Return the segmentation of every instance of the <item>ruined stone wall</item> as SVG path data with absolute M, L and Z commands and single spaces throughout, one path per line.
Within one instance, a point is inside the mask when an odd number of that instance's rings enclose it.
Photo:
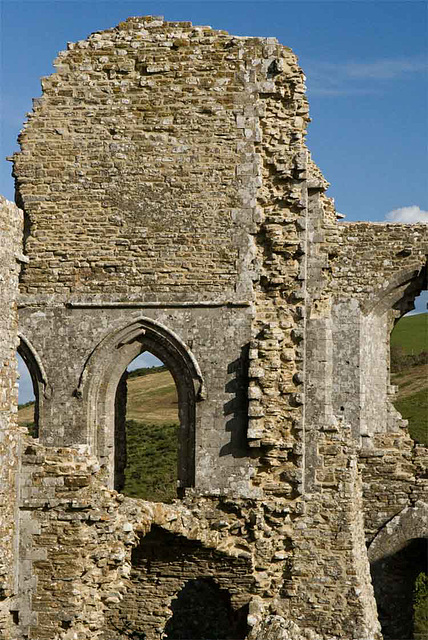
M 324 194 L 328 185 L 304 145 L 308 113 L 303 77 L 294 54 L 271 38 L 237 38 L 221 31 L 153 18 L 135 18 L 70 46 L 56 61 L 57 73 L 43 81 L 44 92 L 20 137 L 22 151 L 14 157 L 18 199 L 25 211 L 25 244 L 30 260 L 21 276 L 20 327 L 40 382 L 39 441 L 27 442 L 23 460 L 17 637 L 64 640 L 147 634 L 153 640 L 166 630 L 173 604 L 186 581 L 210 578 L 229 596 L 236 615 L 248 607 L 248 637 L 252 640 L 378 640 L 380 633 L 363 534 L 374 537 L 387 519 L 422 496 L 423 452 L 414 457 L 402 426 L 389 405 L 388 338 L 393 322 L 423 285 L 427 233 L 424 225 L 337 224 L 333 202 Z M 146 348 L 169 363 L 186 396 L 180 407 L 189 442 L 187 466 L 195 472 L 171 506 L 126 498 L 112 491 L 115 392 L 127 364 Z M 384 508 L 385 484 L 392 476 L 395 493 Z M 168 539 L 182 561 L 170 558 Z M 239 575 L 232 588 L 226 585 L 233 574 Z
M 57 74 L 43 80 L 43 94 L 19 139 L 24 153 L 16 155 L 15 172 L 28 226 L 26 249 L 31 261 L 20 283 L 26 293 L 90 293 L 123 298 L 148 296 L 163 299 L 227 298 L 231 295 L 247 296 L 251 285 L 248 270 L 251 258 L 247 229 L 252 226 L 251 211 L 257 167 L 255 152 L 258 114 L 254 100 L 256 68 L 248 68 L 247 58 L 262 57 L 264 43 L 254 38 L 254 44 L 207 28 L 197 28 L 188 23 L 167 23 L 157 19 L 130 19 L 115 29 L 92 35 L 88 40 L 72 44 L 56 61 Z M 295 67 L 293 55 L 286 55 Z
M 332 292 L 337 296 L 350 296 L 363 302 L 365 313 L 374 311 L 378 313 L 388 310 L 402 298 L 405 290 L 417 277 L 426 265 L 426 256 L 428 251 L 427 226 L 422 223 L 413 225 L 403 224 L 359 223 L 340 223 L 340 237 L 337 257 L 331 265 L 333 277 Z M 425 278 L 420 284 L 420 289 L 426 288 L 426 271 Z
M 13 607 L 11 598 L 16 592 L 17 528 L 17 478 L 20 462 L 20 433 L 16 423 L 17 403 L 17 381 L 16 358 L 18 320 L 16 299 L 18 294 L 18 277 L 22 255 L 22 212 L 12 203 L 0 196 L 0 374 L 0 538 L 1 542 L 0 553 L 0 636 L 7 638 L 12 617 L 9 609 Z

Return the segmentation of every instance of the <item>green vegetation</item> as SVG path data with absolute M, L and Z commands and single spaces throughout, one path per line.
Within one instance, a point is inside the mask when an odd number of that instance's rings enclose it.
M 153 501 L 170 502 L 177 496 L 178 432 L 179 428 L 177 392 L 173 378 L 165 366 L 146 369 L 138 369 L 128 374 L 127 391 L 127 420 L 126 425 L 127 443 L 127 465 L 125 471 L 125 484 L 121 492 L 129 496 Z
M 29 435 L 35 438 L 39 436 L 38 435 L 36 425 L 34 420 L 35 402 L 34 400 L 18 405 L 18 422 L 19 426 L 28 428 Z
M 128 373 L 128 379 L 138 377 L 142 377 L 148 375 L 155 374 L 163 371 L 167 371 L 167 369 L 163 364 L 162 366 L 154 367 L 144 367 L 135 369 L 129 372 Z
M 415 582 L 414 597 L 414 640 L 426 640 L 428 637 L 428 575 L 422 572 L 418 576 Z
M 409 421 L 409 433 L 416 442 L 428 446 L 428 313 L 404 317 L 398 322 L 391 335 L 391 382 L 398 387 L 398 395 L 394 405 L 403 417 Z
M 428 393 L 426 388 L 418 392 L 410 395 L 402 399 L 398 399 L 394 403 L 395 408 L 399 411 L 403 418 L 409 421 L 409 431 L 412 438 L 418 443 L 428 445 Z
M 415 355 L 428 350 L 428 313 L 420 313 L 422 314 L 411 315 L 403 317 L 396 325 L 391 334 L 391 347 L 401 347 L 407 355 Z
M 123 495 L 154 501 L 170 502 L 177 496 L 177 469 L 178 423 L 162 424 L 149 424 L 129 419 L 126 424 L 127 444 L 127 465 L 125 471 L 125 484 L 122 490 Z

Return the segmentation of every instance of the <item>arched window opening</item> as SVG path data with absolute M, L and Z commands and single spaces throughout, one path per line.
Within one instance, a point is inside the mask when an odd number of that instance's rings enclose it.
M 410 436 L 418 443 L 428 445 L 428 314 L 427 310 L 428 292 L 424 290 L 414 301 L 414 309 L 400 318 L 391 333 L 390 352 L 391 384 L 397 387 L 397 392 L 393 399 L 393 404 L 404 419 L 408 420 Z
M 30 435 L 34 437 L 38 437 L 38 407 L 36 407 L 36 395 L 34 389 L 34 383 L 27 365 L 25 361 L 18 351 L 17 353 L 18 367 L 18 424 L 27 428 Z
M 371 565 L 372 579 L 383 636 L 385 640 L 400 640 L 413 638 L 419 640 L 426 637 L 426 633 L 428 621 L 428 579 L 426 575 L 428 558 L 427 553 L 428 546 L 426 538 L 418 538 L 409 541 L 405 546 L 395 553 L 378 560 Z
M 108 334 L 100 341 L 91 354 L 82 370 L 77 387 L 74 392 L 75 396 L 83 399 L 87 412 L 86 441 L 106 471 L 106 481 L 109 487 L 122 491 L 125 485 L 126 455 L 126 401 L 129 372 L 127 367 L 139 356 L 147 352 L 161 361 L 170 372 L 176 386 L 178 417 L 178 468 L 176 474 L 177 497 L 182 497 L 187 487 L 193 487 L 195 482 L 195 436 L 197 415 L 196 411 L 197 403 L 205 398 L 205 387 L 201 371 L 193 354 L 180 337 L 162 324 L 150 318 L 140 317 Z M 146 499 L 154 500 L 155 496 L 146 494 Z
M 48 390 L 48 384 L 46 374 L 42 364 L 33 347 L 30 342 L 21 335 L 17 353 L 19 379 L 18 396 L 18 423 L 22 426 L 26 426 L 33 437 L 39 437 L 44 398 Z
M 237 620 L 232 608 L 230 594 L 225 590 L 220 589 L 213 578 L 204 578 L 188 580 L 171 604 L 172 615 L 165 628 L 165 638 L 169 640 L 186 640 L 190 638 L 194 640 L 226 640 L 230 639 L 237 640 L 245 637 L 247 628 L 246 620 Z
M 161 360 L 148 351 L 142 351 L 129 365 L 121 377 L 116 391 L 115 404 L 115 488 L 126 496 L 153 501 L 169 502 L 177 497 L 178 460 L 179 448 L 179 422 L 177 389 L 172 374 Z

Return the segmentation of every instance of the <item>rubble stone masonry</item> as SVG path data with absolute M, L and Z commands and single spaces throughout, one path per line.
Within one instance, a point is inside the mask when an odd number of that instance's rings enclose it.
M 12 623 L 13 597 L 16 592 L 17 580 L 14 560 L 17 556 L 18 532 L 17 502 L 18 476 L 20 465 L 20 432 L 16 422 L 17 410 L 17 379 L 16 350 L 18 342 L 18 322 L 17 301 L 20 260 L 24 259 L 22 255 L 22 212 L 12 203 L 0 196 L 0 375 L 0 538 L 1 542 L 0 553 L 0 635 L 8 634 Z
M 303 74 L 292 51 L 272 38 L 248 38 L 155 17 L 139 17 L 72 44 L 55 61 L 56 73 L 42 80 L 43 91 L 19 137 L 21 151 L 13 156 L 18 205 L 24 212 L 23 236 L 25 257 L 21 255 L 20 211 L 2 200 L 0 347 L 1 356 L 0 507 L 0 632 L 5 640 L 116 640 L 130 637 L 157 640 L 169 637 L 173 615 L 193 588 L 221 604 L 229 640 L 378 640 L 382 638 L 369 565 L 426 533 L 427 449 L 410 441 L 405 423 L 392 407 L 389 379 L 389 335 L 393 324 L 426 285 L 427 225 L 337 223 L 333 202 L 324 194 L 328 185 L 305 146 L 308 111 Z M 127 365 L 146 349 L 166 363 L 177 384 L 180 421 L 178 496 L 171 505 L 128 498 L 115 491 L 116 395 Z M 17 305 L 19 309 L 19 341 L 35 383 L 38 438 L 33 438 L 16 427 L 16 370 L 14 354 L 18 344 Z

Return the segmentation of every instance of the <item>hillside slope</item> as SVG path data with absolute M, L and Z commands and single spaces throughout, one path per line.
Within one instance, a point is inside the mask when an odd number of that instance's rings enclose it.
M 143 421 L 155 424 L 178 422 L 178 402 L 175 384 L 170 372 L 167 370 L 152 373 L 141 376 L 129 377 L 127 383 L 127 420 Z
M 428 363 L 418 363 L 417 355 L 428 351 L 428 313 L 404 317 L 398 322 L 391 335 L 391 348 L 396 351 L 393 361 L 396 370 L 391 372 L 391 383 L 398 386 L 398 391 L 394 405 L 404 418 L 408 420 L 410 434 L 415 441 L 428 446 Z M 415 362 L 412 365 L 412 355 Z
M 409 315 L 401 318 L 394 328 L 391 334 L 391 347 L 401 347 L 406 354 L 415 355 L 423 351 L 428 351 L 428 313 L 420 313 L 422 314 Z

